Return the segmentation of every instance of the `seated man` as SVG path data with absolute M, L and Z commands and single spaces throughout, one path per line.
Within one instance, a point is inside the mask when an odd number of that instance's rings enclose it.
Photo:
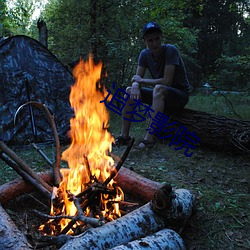
M 133 106 L 130 106 L 134 99 L 151 105 L 153 112 L 152 118 L 159 112 L 170 112 L 184 107 L 187 103 L 189 99 L 189 95 L 190 85 L 187 77 L 184 63 L 176 47 L 170 44 L 162 44 L 162 31 L 160 26 L 154 22 L 150 22 L 144 26 L 142 33 L 143 40 L 147 48 L 141 51 L 138 61 L 138 65 L 136 73 L 132 78 L 132 86 L 127 88 L 126 91 L 130 96 L 130 98 L 127 102 L 123 110 L 123 117 L 128 119 L 122 119 L 122 128 L 121 135 L 116 140 L 116 145 L 126 145 L 131 139 L 129 135 L 132 114 L 126 113 L 133 110 Z M 154 144 L 154 136 L 148 132 L 138 146 L 140 148 L 152 147 Z M 152 77 L 152 79 L 143 78 L 145 74 L 146 69 L 148 69 Z

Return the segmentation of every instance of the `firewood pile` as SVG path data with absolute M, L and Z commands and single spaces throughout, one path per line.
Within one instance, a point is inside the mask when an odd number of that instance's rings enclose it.
M 2 141 L 0 141 L 0 158 L 21 176 L 23 180 L 19 180 L 0 186 L 0 203 L 4 204 L 21 195 L 36 190 L 45 198 L 50 208 L 47 214 L 37 210 L 33 211 L 32 216 L 42 217 L 43 223 L 38 227 L 43 236 L 31 236 L 29 239 L 17 229 L 3 209 L 0 210 L 0 249 L 11 249 L 15 250 L 24 249 L 71 249 L 145 249 L 185 249 L 185 245 L 180 235 L 183 228 L 193 213 L 195 206 L 195 197 L 189 190 L 183 189 L 173 190 L 171 186 L 153 182 L 127 169 L 122 167 L 134 143 L 133 138 L 121 158 L 117 162 L 113 159 L 111 151 L 113 139 L 112 135 L 108 132 L 108 113 L 105 106 L 100 103 L 108 97 L 107 91 L 99 83 L 101 72 L 101 64 L 95 65 L 91 58 L 85 63 L 81 60 L 74 70 L 76 81 L 71 90 L 70 101 L 75 112 L 75 117 L 71 119 L 71 126 L 70 135 L 72 142 L 68 149 L 62 153 L 62 159 L 68 163 L 68 169 L 61 167 L 60 144 L 54 120 L 48 109 L 42 104 L 32 101 L 20 106 L 16 113 L 26 106 L 31 105 L 41 109 L 46 114 L 53 133 L 56 150 L 56 158 L 55 163 L 51 162 L 38 145 L 32 144 L 52 168 L 51 172 L 38 174 L 10 148 Z M 136 202 L 123 200 L 125 195 L 131 195 L 137 198 Z
M 180 235 L 182 229 L 186 224 L 193 212 L 195 207 L 195 197 L 189 190 L 183 189 L 172 190 L 171 186 L 158 183 L 143 177 L 123 167 L 122 166 L 127 156 L 132 145 L 129 145 L 120 161 L 116 166 L 115 170 L 103 183 L 99 183 L 98 180 L 94 180 L 93 184 L 77 195 L 68 192 L 68 197 L 75 205 L 77 209 L 76 215 L 68 218 L 71 222 L 57 235 L 47 235 L 28 241 L 25 235 L 20 232 L 2 207 L 0 207 L 2 236 L 0 238 L 0 246 L 4 246 L 4 249 L 36 249 L 51 246 L 61 249 L 142 249 L 146 247 L 149 249 L 185 249 L 185 245 Z M 40 174 L 35 173 L 31 168 L 8 147 L 2 142 L 0 142 L 1 158 L 19 174 L 23 179 L 13 181 L 10 185 L 7 184 L 0 186 L 0 203 L 4 205 L 19 195 L 36 190 L 40 193 L 50 202 L 55 186 L 50 184 L 55 182 L 55 178 L 54 171 Z M 100 194 L 110 196 L 118 190 L 108 188 L 107 185 L 113 178 L 126 194 L 130 194 L 137 199 L 141 203 L 121 201 L 117 201 L 121 205 L 122 217 L 117 216 L 111 222 L 104 218 L 100 212 L 99 204 Z M 33 211 L 37 216 L 47 220 L 55 222 L 67 217 L 63 215 L 52 216 L 38 211 Z M 90 206 L 93 210 L 86 216 L 83 209 Z M 61 201 L 59 196 L 56 201 L 59 207 Z M 73 229 L 73 234 L 66 234 Z M 79 225 L 74 228 L 75 224 Z

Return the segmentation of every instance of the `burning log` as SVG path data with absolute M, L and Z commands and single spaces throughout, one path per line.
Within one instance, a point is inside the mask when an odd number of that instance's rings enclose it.
M 154 193 L 163 185 L 159 183 L 146 178 L 126 168 L 122 167 L 114 179 L 126 193 L 128 193 L 144 203 L 148 202 L 153 198 Z M 0 186 L 0 204 L 4 204 L 14 198 L 26 193 L 34 191 L 34 187 L 29 184 L 23 180 L 17 179 L 7 183 Z M 52 173 L 48 171 L 43 173 L 37 174 L 39 178 L 48 183 L 52 183 L 53 179 Z
M 0 249 L 11 250 L 23 250 L 32 249 L 32 248 L 25 237 L 24 236 L 17 228 L 13 222 L 5 211 L 0 204 Z
M 175 228 L 184 226 L 187 220 L 192 214 L 195 201 L 195 198 L 190 191 L 183 189 L 172 191 L 171 186 L 164 186 L 158 190 L 151 201 L 139 208 L 126 215 L 106 224 L 101 227 L 88 229 L 84 234 L 71 238 L 62 246 L 61 250 L 76 249 L 108 249 L 118 245 L 127 243 L 137 239 L 159 231 L 167 227 L 173 227 Z
M 110 250 L 145 250 L 143 249 L 152 250 L 158 249 L 179 250 L 184 250 L 186 249 L 183 241 L 181 237 L 174 230 L 168 229 L 163 229 L 153 234 L 137 240 L 129 242 L 125 244 L 120 245 L 113 248 Z

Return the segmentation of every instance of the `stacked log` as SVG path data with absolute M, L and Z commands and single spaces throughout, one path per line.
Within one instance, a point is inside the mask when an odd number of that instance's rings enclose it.
M 153 238 L 147 238 L 146 240 L 153 241 L 154 238 L 164 233 L 168 235 L 165 241 L 167 245 L 166 249 L 175 249 L 171 247 L 177 244 L 176 250 L 181 249 L 185 249 L 184 245 L 178 234 L 171 231 L 159 232 L 164 229 L 173 227 L 177 229 L 185 225 L 186 222 L 192 214 L 195 203 L 195 198 L 190 191 L 183 189 L 172 191 L 171 187 L 166 185 L 156 192 L 151 202 L 148 203 L 126 215 L 97 228 L 92 228 L 80 235 L 70 238 L 59 250 L 84 249 L 88 250 L 101 249 L 108 249 L 113 248 L 119 245 L 134 241 L 158 232 L 157 236 L 150 236 Z M 134 244 L 137 245 L 136 241 Z

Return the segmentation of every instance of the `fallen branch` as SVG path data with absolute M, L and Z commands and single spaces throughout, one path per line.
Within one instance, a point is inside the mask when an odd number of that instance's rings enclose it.
M 115 168 L 115 170 L 111 172 L 110 176 L 104 181 L 104 185 L 106 185 L 115 177 L 125 161 L 134 143 L 135 139 L 133 137 L 126 149 L 123 155 Z
M 200 139 L 199 144 L 210 149 L 219 151 L 239 153 L 245 154 L 249 154 L 250 150 L 250 121 L 246 121 L 207 113 L 184 108 L 175 113 L 169 115 L 172 121 L 177 121 L 176 132 L 180 127 L 182 125 L 187 128 L 188 131 L 192 133 L 195 132 L 197 137 Z M 164 137 L 166 133 L 163 132 L 160 137 Z

